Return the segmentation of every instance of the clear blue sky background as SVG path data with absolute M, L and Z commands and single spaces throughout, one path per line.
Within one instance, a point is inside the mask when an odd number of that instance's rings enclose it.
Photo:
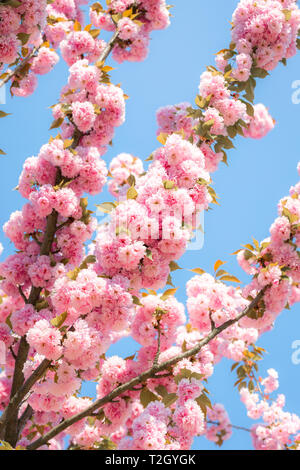
M 211 271 L 215 261 L 220 258 L 228 263 L 228 270 L 247 283 L 249 279 L 241 270 L 231 253 L 254 237 L 259 240 L 268 236 L 268 230 L 277 213 L 276 209 L 278 200 L 287 194 L 291 184 L 295 184 L 299 178 L 295 169 L 299 159 L 299 126 L 300 106 L 292 104 L 292 82 L 300 78 L 300 54 L 289 61 L 287 68 L 280 64 L 272 76 L 258 82 L 256 102 L 265 102 L 277 122 L 276 128 L 262 141 L 238 138 L 235 150 L 229 152 L 229 169 L 223 163 L 213 178 L 221 204 L 205 215 L 205 243 L 202 251 L 189 251 L 179 263 L 186 269 L 198 267 Z M 213 0 L 209 2 L 173 0 L 172 23 L 170 29 L 152 34 L 150 54 L 145 63 L 125 63 L 112 72 L 113 83 L 121 82 L 124 90 L 131 98 L 127 102 L 127 122 L 117 131 L 113 146 L 104 158 L 108 161 L 120 152 L 128 152 L 145 159 L 157 147 L 155 111 L 161 106 L 186 101 L 193 101 L 196 94 L 200 76 L 206 65 L 214 63 L 214 53 L 229 45 L 231 15 L 237 4 L 237 0 Z M 22 207 L 23 202 L 18 192 L 11 190 L 16 186 L 23 162 L 27 157 L 37 154 L 41 145 L 49 139 L 49 128 L 52 121 L 51 111 L 47 108 L 57 101 L 60 89 L 67 79 L 67 70 L 62 60 L 51 74 L 40 78 L 38 89 L 32 97 L 11 99 L 7 91 L 7 104 L 0 107 L 13 115 L 0 121 L 0 148 L 4 148 L 8 155 L 0 158 L 1 225 L 8 219 L 11 212 Z M 270 367 L 275 367 L 280 373 L 281 392 L 286 393 L 288 410 L 300 414 L 299 391 L 300 366 L 291 364 L 292 342 L 300 338 L 300 307 L 296 306 L 281 315 L 273 331 L 264 335 L 259 344 L 267 349 L 268 353 L 261 365 L 261 375 Z M 232 423 L 249 427 L 254 422 L 247 418 L 244 406 L 240 403 L 239 394 L 233 387 L 235 376 L 230 371 L 230 362 L 223 360 L 216 368 L 216 372 L 209 382 L 212 400 L 223 403 L 229 413 Z M 232 439 L 224 444 L 224 449 L 251 449 L 250 435 L 241 431 L 234 431 Z M 185 283 L 192 275 L 187 271 L 181 271 L 174 274 L 174 283 L 179 287 L 178 298 L 185 303 Z M 112 351 L 125 357 L 136 350 L 135 343 L 124 340 L 120 345 L 112 347 Z M 194 448 L 213 449 L 214 445 L 202 438 L 195 440 Z M 109 200 L 109 195 L 105 193 L 90 200 L 91 209 L 94 203 Z M 12 252 L 13 248 L 1 233 L 1 241 L 4 245 L 6 255 Z M 95 385 L 86 385 L 84 393 L 93 393 Z

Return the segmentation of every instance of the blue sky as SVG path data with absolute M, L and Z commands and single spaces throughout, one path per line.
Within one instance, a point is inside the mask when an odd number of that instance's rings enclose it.
M 276 120 L 276 128 L 264 139 L 259 141 L 237 138 L 235 150 L 229 152 L 229 168 L 222 164 L 219 170 L 213 176 L 214 186 L 220 197 L 220 206 L 205 214 L 205 244 L 201 251 L 189 251 L 180 261 L 180 266 L 187 269 L 200 267 L 211 273 L 215 260 L 220 259 L 228 262 L 227 269 L 246 283 L 249 279 L 238 266 L 234 256 L 229 255 L 253 237 L 260 240 L 268 236 L 268 230 L 277 213 L 277 203 L 299 179 L 296 169 L 299 159 L 299 127 L 300 105 L 292 104 L 292 83 L 300 78 L 300 54 L 289 61 L 287 67 L 281 65 L 267 78 L 258 82 L 256 101 L 265 103 Z M 213 0 L 209 2 L 172 0 L 172 24 L 168 30 L 153 33 L 149 57 L 144 63 L 117 65 L 112 74 L 113 83 L 120 83 L 130 98 L 127 102 L 127 122 L 117 131 L 113 146 L 104 158 L 108 161 L 120 152 L 129 152 L 145 160 L 157 146 L 155 112 L 160 106 L 194 100 L 199 82 L 199 78 L 206 65 L 214 63 L 214 53 L 229 45 L 231 15 L 237 4 L 237 0 Z M 1 225 L 8 219 L 11 212 L 20 208 L 24 202 L 18 192 L 12 190 L 17 184 L 24 159 L 38 153 L 40 146 L 49 139 L 49 128 L 52 121 L 51 110 L 47 108 L 57 101 L 60 89 L 67 79 L 67 70 L 62 60 L 52 73 L 40 78 L 37 92 L 30 98 L 10 98 L 7 90 L 7 103 L 0 108 L 13 115 L 0 121 L 0 147 L 8 154 L 0 159 Z M 300 338 L 300 306 L 295 306 L 289 311 L 284 311 L 277 321 L 274 330 L 264 335 L 258 343 L 268 351 L 259 373 L 264 374 L 267 368 L 274 367 L 278 370 L 280 378 L 280 392 L 285 393 L 287 398 L 287 410 L 300 414 L 299 389 L 300 366 L 292 365 L 292 342 Z M 212 400 L 224 404 L 234 424 L 248 427 L 254 422 L 247 418 L 244 407 L 240 402 L 238 393 L 233 387 L 235 376 L 230 371 L 230 362 L 224 360 L 218 366 L 208 385 Z M 251 449 L 251 437 L 243 431 L 234 431 L 232 439 L 224 444 L 224 449 Z M 174 273 L 174 284 L 179 287 L 178 299 L 185 303 L 185 282 L 192 276 L 187 270 Z M 113 347 L 113 352 L 125 356 L 135 351 L 135 345 L 129 341 L 125 341 Z M 214 445 L 202 438 L 195 440 L 194 449 L 215 449 Z M 110 196 L 106 192 L 90 199 L 90 205 L 109 200 Z M 2 233 L 0 240 L 6 248 L 2 258 L 14 249 Z M 84 393 L 92 393 L 94 387 L 88 384 L 84 389 Z

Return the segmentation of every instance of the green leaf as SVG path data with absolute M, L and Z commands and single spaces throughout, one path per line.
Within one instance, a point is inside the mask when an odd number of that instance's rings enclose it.
M 176 291 L 177 293 L 178 288 L 172 288 L 174 289 L 169 289 L 164 292 L 161 296 L 161 300 L 165 300 L 170 297 L 174 295 L 175 295 Z
M 30 34 L 23 33 L 19 33 L 18 32 L 17 37 L 21 42 L 23 46 L 27 43 L 30 37 Z
M 178 397 L 176 394 L 177 393 L 172 393 L 165 395 L 163 398 L 163 403 L 166 407 L 170 407 L 171 405 L 177 401 Z
M 132 297 L 133 301 L 133 304 L 141 306 L 143 306 L 143 305 L 138 297 L 133 295 Z
M 282 12 L 284 14 L 286 21 L 289 21 L 291 19 L 292 11 L 285 9 L 283 9 Z
M 0 450 L 4 450 L 8 451 L 15 450 L 8 442 L 1 440 L 0 441 Z
M 203 404 L 207 407 L 211 409 L 212 409 L 212 405 L 210 400 L 203 392 L 202 395 L 200 397 L 196 398 L 196 402 L 199 404 Z
M 239 279 L 232 275 L 225 275 L 220 278 L 220 280 L 233 282 L 240 283 L 242 282 Z
M 255 77 L 262 78 L 264 78 L 270 74 L 265 70 L 262 68 L 257 67 L 253 67 L 251 70 L 251 74 Z
M 203 393 L 202 394 L 202 395 L 197 398 L 196 398 L 195 402 L 196 401 L 198 405 L 201 409 L 205 417 L 206 417 L 207 412 L 207 408 L 208 408 L 212 409 L 212 405 L 208 397 Z
M 132 174 L 128 177 L 127 182 L 129 186 L 135 186 L 136 182 L 136 179 L 134 175 Z
M 249 250 L 245 250 L 244 253 L 244 257 L 246 261 L 247 259 L 247 261 L 254 256 L 252 252 Z
M 129 188 L 127 192 L 127 197 L 128 201 L 130 199 L 136 199 L 138 197 L 138 193 L 134 187 L 133 186 Z
M 172 272 L 177 270 L 181 270 L 182 269 L 175 261 L 171 261 L 169 264 L 170 271 Z
M 60 328 L 62 326 L 66 319 L 69 313 L 65 312 L 55 318 L 51 320 L 51 324 L 55 327 Z
M 53 123 L 51 125 L 49 130 L 53 129 L 58 128 L 60 127 L 64 120 L 64 118 L 62 117 L 59 118 L 53 121 Z
M 185 368 L 180 370 L 179 374 L 177 374 L 174 378 L 175 383 L 178 385 L 182 379 L 190 379 L 192 375 L 192 371 L 188 369 Z
M 169 136 L 167 133 L 161 133 L 157 138 L 158 141 L 163 145 L 165 145 L 167 140 Z
M 78 267 L 73 270 L 68 272 L 67 275 L 68 278 L 75 281 L 77 278 L 80 271 L 80 267 L 79 269 Z
M 0 111 L 0 118 L 7 117 L 5 116 L 11 115 L 11 113 L 7 113 L 1 110 Z
M 165 180 L 163 183 L 164 188 L 168 190 L 174 189 L 175 186 L 175 182 L 173 181 Z
M 254 115 L 254 108 L 252 104 L 242 99 L 240 101 L 244 103 L 246 105 L 247 113 L 250 117 L 253 117 Z
M 140 401 L 144 408 L 146 408 L 150 402 L 155 401 L 159 400 L 159 397 L 152 392 L 146 387 L 144 387 L 141 392 L 140 395 Z
M 287 217 L 290 223 L 293 224 L 293 223 L 298 221 L 298 216 L 292 213 L 285 207 L 284 207 L 282 211 L 282 214 L 286 217 Z
M 223 147 L 226 149 L 230 149 L 234 148 L 234 144 L 233 143 L 228 137 L 223 137 L 222 135 Z
M 210 130 L 213 125 L 214 125 L 215 121 L 214 119 L 210 119 L 210 120 L 204 122 L 202 126 L 205 131 Z
M 114 208 L 115 210 L 115 204 L 112 202 L 105 202 L 103 203 L 94 205 L 99 209 L 99 210 L 105 213 L 110 213 Z
M 260 246 L 258 241 L 252 237 L 253 241 L 254 244 L 257 251 L 260 251 Z
M 251 76 L 248 81 L 246 83 L 245 90 L 246 92 L 245 97 L 248 101 L 253 102 L 254 98 L 254 93 L 255 83 L 256 83 L 254 79 Z
M 148 247 L 146 250 L 146 257 L 150 259 L 151 260 L 153 260 L 152 253 L 152 252 Z
M 214 265 L 214 271 L 216 272 L 219 268 L 221 266 L 227 263 L 220 260 L 217 260 Z
M 89 33 L 95 40 L 99 35 L 100 33 L 100 29 L 93 29 L 95 30 L 90 30 Z
M 228 126 L 227 129 L 228 134 L 230 137 L 231 138 L 235 138 L 237 133 L 237 131 L 235 127 L 233 126 Z
M 88 268 L 88 264 L 92 264 L 96 262 L 96 258 L 95 255 L 88 255 L 81 264 L 79 268 L 80 268 L 80 270 L 86 269 Z
M 205 273 L 206 271 L 200 268 L 194 268 L 196 269 L 191 269 L 190 271 L 200 275 Z
M 165 386 L 162 385 L 158 385 L 155 389 L 156 392 L 163 398 L 168 395 L 168 392 Z
M 171 275 L 169 274 L 167 279 L 167 283 L 166 284 L 172 287 L 175 287 L 173 283 Z
M 223 270 L 218 270 L 215 275 L 217 277 L 219 277 L 223 275 L 227 275 L 228 273 L 228 272 L 222 269 Z
M 13 328 L 10 318 L 11 318 L 11 314 L 6 318 L 5 322 L 9 327 L 12 331 L 13 329 Z
M 255 389 L 255 388 L 254 384 L 252 380 L 250 380 L 248 384 L 248 390 L 252 393 Z
M 198 95 L 197 95 L 195 99 L 195 104 L 200 108 L 204 108 L 205 106 L 205 99 Z
M 17 8 L 22 5 L 22 2 L 18 0 L 9 0 L 5 2 L 7 3 L 5 4 L 7 4 L 14 8 Z

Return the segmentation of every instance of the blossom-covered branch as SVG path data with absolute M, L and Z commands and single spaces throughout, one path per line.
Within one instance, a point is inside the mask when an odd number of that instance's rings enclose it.
M 142 373 L 128 382 L 119 386 L 103 398 L 98 400 L 81 412 L 68 419 L 64 420 L 57 426 L 40 438 L 29 445 L 27 450 L 34 450 L 45 444 L 51 439 L 64 430 L 84 418 L 90 416 L 101 408 L 106 404 L 119 397 L 127 391 L 131 390 L 137 385 L 145 383 L 148 379 L 157 377 L 159 380 L 159 373 L 166 371 L 179 362 L 185 359 L 191 358 L 197 355 L 205 345 L 206 345 L 222 332 L 239 321 L 240 319 L 249 314 L 252 310 L 256 308 L 263 296 L 264 292 L 262 290 L 246 309 L 234 319 L 230 320 L 216 328 L 213 329 L 210 334 L 200 341 L 195 347 L 180 354 L 166 361 L 153 365 L 151 369 Z
M 3 229 L 18 251 L 0 264 L 2 303 L 0 307 L 0 340 L 6 345 L 6 364 L 0 379 L 0 403 L 4 410 L 1 422 L 5 438 L 10 444 L 24 448 L 61 448 L 67 431 L 73 447 L 89 449 L 117 446 L 121 449 L 185 449 L 191 447 L 194 436 L 201 435 L 220 443 L 231 435 L 228 416 L 220 404 L 211 405 L 203 381 L 212 375 L 216 363 L 224 356 L 239 362 L 262 333 L 272 326 L 276 317 L 286 305 L 299 300 L 299 184 L 292 191 L 292 196 L 281 203 L 280 219 L 271 230 L 271 240 L 246 245 L 238 255 L 239 262 L 254 279 L 243 290 L 224 283 L 239 281 L 226 272 L 221 261 L 215 262 L 214 277 L 197 268 L 193 270 L 196 274 L 187 284 L 189 324 L 183 306 L 176 300 L 174 287 L 160 294 L 156 291 L 172 283 L 171 272 L 180 268 L 176 261 L 184 254 L 197 226 L 198 214 L 218 199 L 212 187 L 211 174 L 222 160 L 227 161 L 226 150 L 231 148 L 237 134 L 247 137 L 263 137 L 275 124 L 263 105 L 253 105 L 256 77 L 264 78 L 280 61 L 284 62 L 296 52 L 300 13 L 294 0 L 241 1 L 233 15 L 232 43 L 217 55 L 217 67 L 210 66 L 201 77 L 195 108 L 187 103 L 161 109 L 158 113 L 158 139 L 162 146 L 153 152 L 148 170 L 144 172 L 142 161 L 124 153 L 112 160 L 108 172 L 101 158 L 113 138 L 115 128 L 124 122 L 126 97 L 120 87 L 112 85 L 104 59 L 110 51 L 116 61 L 144 59 L 150 31 L 168 26 L 170 14 L 164 2 L 157 0 L 110 0 L 106 10 L 98 3 L 91 6 L 90 15 L 93 26 L 111 31 L 113 35 L 109 44 L 98 38 L 99 31 L 75 21 L 72 28 L 60 43 L 61 54 L 70 67 L 68 84 L 63 88 L 59 102 L 52 108 L 54 119 L 51 129 L 60 128 L 60 133 L 41 148 L 39 155 L 26 160 L 19 182 L 19 191 L 28 201 L 22 210 L 14 213 Z M 118 200 L 99 204 L 99 209 L 110 213 L 110 221 L 99 228 L 95 243 L 85 246 L 97 227 L 84 194 L 99 194 L 109 176 L 109 189 Z M 110 345 L 129 334 L 141 345 L 136 358 L 105 357 Z M 80 385 L 87 380 L 97 381 L 97 398 L 94 403 L 79 395 Z M 205 420 L 219 422 L 219 426 L 207 425 Z

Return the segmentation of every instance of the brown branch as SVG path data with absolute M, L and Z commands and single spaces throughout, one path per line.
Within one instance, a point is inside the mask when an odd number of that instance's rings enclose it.
M 36 243 L 40 246 L 43 244 L 38 240 L 37 235 L 36 233 L 32 233 L 31 236 Z
M 15 76 L 19 75 L 18 74 L 22 69 L 35 55 L 39 48 L 34 48 L 30 54 L 23 60 L 22 61 L 15 69 L 10 71 L 11 72 L 6 72 L 7 74 L 0 82 L 0 88 L 3 86 L 11 79 Z
M 33 410 L 30 405 L 28 405 L 20 418 L 18 422 L 18 433 L 20 434 L 23 430 L 27 422 L 33 415 Z
M 109 42 L 107 43 L 106 47 L 101 55 L 99 59 L 100 62 L 104 62 L 107 58 L 111 52 L 117 40 L 119 35 L 119 31 L 117 29 L 114 34 L 111 38 Z
M 2 416 L 0 420 L 0 435 L 4 435 L 5 441 L 9 442 L 14 447 L 18 439 L 18 405 L 21 403 L 15 397 L 21 389 L 24 382 L 23 368 L 28 356 L 29 348 L 30 348 L 25 336 L 23 336 L 20 341 L 17 357 L 15 364 L 12 387 L 11 391 L 9 404 Z M 49 255 L 54 238 L 57 224 L 58 214 L 54 209 L 51 214 L 47 218 L 47 224 L 43 241 L 40 248 L 40 255 Z M 42 289 L 39 287 L 32 286 L 30 294 L 27 303 L 34 306 L 38 300 Z M 56 184 L 59 184 L 61 177 L 61 173 L 58 168 L 56 178 Z
M 157 351 L 153 362 L 153 366 L 156 367 L 157 367 L 159 359 L 161 347 L 161 329 L 160 320 L 158 320 L 157 325 L 158 338 L 157 339 Z
M 234 319 L 228 321 L 216 328 L 215 328 L 193 348 L 184 352 L 183 353 L 160 364 L 152 366 L 149 370 L 142 373 L 138 376 L 127 382 L 117 387 L 111 392 L 104 397 L 98 400 L 81 412 L 65 420 L 64 420 L 43 436 L 28 445 L 27 450 L 34 450 L 45 444 L 50 440 L 73 424 L 89 416 L 97 410 L 121 395 L 125 392 L 132 390 L 135 386 L 147 381 L 149 378 L 159 378 L 158 373 L 167 370 L 180 361 L 194 356 L 199 353 L 201 349 L 222 332 L 230 327 L 246 316 L 255 308 L 256 308 L 260 301 L 262 299 L 267 288 L 264 288 L 249 305 L 249 306 Z
M 29 346 L 24 335 L 20 341 L 18 353 L 15 363 L 15 367 L 9 405 L 3 413 L 0 419 L 0 438 L 4 438 L 8 442 L 14 447 L 18 439 L 19 434 L 18 429 L 18 406 L 31 388 L 47 369 L 51 362 L 45 359 L 28 380 L 24 383 L 23 368 L 28 356 Z M 54 209 L 47 219 L 47 224 L 43 241 L 40 247 L 40 255 L 49 255 L 51 251 L 51 247 L 54 239 L 57 228 L 58 213 Z M 118 37 L 118 33 L 117 29 L 99 58 L 99 62 L 104 62 L 112 51 Z M 27 303 L 35 305 L 39 298 L 42 288 L 32 287 Z M 21 69 L 28 60 L 33 56 L 33 51 L 31 56 L 26 57 L 22 64 L 13 71 L 10 76 L 4 79 L 4 83 L 0 82 L 0 87 Z M 74 149 L 78 145 L 83 134 L 76 129 L 74 135 L 74 140 L 72 146 Z M 62 177 L 60 169 L 57 169 L 55 185 L 58 185 L 61 181 Z
M 251 433 L 251 429 L 246 428 L 241 426 L 234 425 L 230 423 L 228 423 L 227 426 L 232 428 L 233 429 L 240 430 Z M 207 424 L 210 424 L 218 426 L 220 425 L 220 422 L 216 421 L 207 421 Z
M 68 218 L 65 222 L 61 223 L 58 227 L 57 225 L 56 232 L 57 232 L 62 229 L 62 228 L 71 224 L 74 220 L 71 216 L 70 218 Z
M 25 303 L 26 305 L 28 301 L 28 300 L 25 295 L 24 293 L 21 285 L 19 285 L 18 288 L 18 290 Z

